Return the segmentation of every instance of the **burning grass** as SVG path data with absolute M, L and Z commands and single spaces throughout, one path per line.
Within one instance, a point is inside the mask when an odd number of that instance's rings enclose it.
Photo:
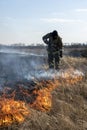
M 0 126 L 7 126 L 12 124 L 13 123 L 20 123 L 24 121 L 27 115 L 29 115 L 30 112 L 29 111 L 25 103 L 26 102 L 18 101 L 13 100 L 15 99 L 11 99 L 3 98 L 1 96 L 0 101 Z
M 50 92 L 47 88 L 43 88 L 45 89 L 35 90 L 34 93 L 37 94 L 36 100 L 32 103 L 31 107 L 38 110 L 43 111 L 49 111 L 52 106 L 52 96 Z
M 46 81 L 42 80 L 44 81 L 37 82 L 37 84 L 34 90 L 30 93 L 29 90 L 23 89 L 20 87 L 19 92 L 15 90 L 16 91 L 11 92 L 11 94 L 7 94 L 6 96 L 7 90 L 9 93 L 9 89 L 7 89 L 5 93 L 5 90 L 2 95 L 2 97 L 0 97 L 0 126 L 10 125 L 11 124 L 15 122 L 16 122 L 20 123 L 24 121 L 27 116 L 30 113 L 27 107 L 26 108 L 26 104 L 25 102 L 27 102 L 30 107 L 34 109 L 39 110 L 44 112 L 45 111 L 50 111 L 50 110 L 52 107 L 52 97 L 51 92 L 56 88 L 59 86 L 60 86 L 66 83 L 67 84 L 73 84 L 77 83 L 77 82 L 82 80 L 82 75 L 73 75 L 73 71 L 70 70 L 68 71 L 64 73 L 63 73 L 62 77 L 59 77 L 59 79 L 55 79 Z M 24 97 L 28 97 L 26 99 L 30 98 L 32 99 L 36 96 L 35 100 L 31 103 L 26 100 L 24 103 L 24 101 L 17 101 L 13 99 L 15 99 L 15 95 L 18 95 L 16 94 L 21 95 Z M 71 75 L 68 73 L 72 73 Z M 12 95 L 12 99 L 11 97 Z
M 46 80 L 38 81 L 37 82 L 35 86 L 35 89 L 31 91 L 28 89 L 22 88 L 20 83 L 20 85 L 19 88 L 15 89 L 14 92 L 12 89 L 10 94 L 9 95 L 10 90 L 9 89 L 1 95 L 0 100 L 0 125 L 1 127 L 11 125 L 14 123 L 20 123 L 24 121 L 27 116 L 31 113 L 28 108 L 27 105 L 33 109 L 38 110 L 44 112 L 49 112 L 55 113 L 53 109 L 52 110 L 53 104 L 56 105 L 51 101 L 53 101 L 52 92 L 57 88 L 64 87 L 68 85 L 69 86 L 73 85 L 75 86 L 78 82 L 82 82 L 84 75 L 82 73 L 78 73 L 74 68 L 70 68 L 65 71 L 61 72 L 61 74 L 58 78 L 57 75 L 54 79 L 50 80 Z M 70 120 L 69 119 L 67 116 L 66 121 L 66 122 Z M 20 97 L 21 95 L 21 100 L 17 100 L 20 99 L 16 97 Z M 48 126 L 48 129 L 50 129 L 50 126 Z M 73 100 L 72 97 L 69 99 Z M 58 111 L 57 109 L 61 109 L 59 108 L 55 109 Z M 58 97 L 61 98 L 62 98 L 62 96 Z M 61 119 L 62 121 L 62 116 Z M 72 124 L 71 121 L 70 123 Z M 61 103 L 60 101 L 59 103 Z M 72 114 L 71 116 L 73 116 Z M 73 110 L 74 112 L 74 109 Z

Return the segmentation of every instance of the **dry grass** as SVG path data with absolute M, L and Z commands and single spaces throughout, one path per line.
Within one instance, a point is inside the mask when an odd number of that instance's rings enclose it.
M 64 83 L 53 91 L 52 92 L 52 107 L 50 111 L 48 112 L 43 112 L 32 109 L 31 110 L 31 115 L 21 124 L 14 124 L 6 128 L 1 128 L 1 130 L 87 130 L 87 71 L 87 59 L 83 58 L 81 58 L 65 57 L 61 60 L 60 67 L 62 69 L 73 68 L 78 69 L 86 73 L 83 80 L 73 85 L 65 84 Z

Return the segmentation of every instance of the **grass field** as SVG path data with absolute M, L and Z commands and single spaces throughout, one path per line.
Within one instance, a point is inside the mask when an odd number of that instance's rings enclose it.
M 47 80 L 47 76 L 52 78 L 53 74 L 49 70 L 47 62 L 47 57 L 43 57 L 43 56 L 47 56 L 45 47 L 44 47 L 41 52 L 41 48 L 34 50 L 30 49 L 31 50 L 27 49 L 28 50 L 22 48 L 21 54 L 20 56 L 19 49 L 16 53 L 11 48 L 10 52 L 10 54 L 8 49 L 3 53 L 1 49 L 0 58 L 1 58 L 0 63 L 0 68 L 1 72 L 0 75 L 0 79 L 1 81 L 4 76 L 5 76 L 5 80 L 9 79 L 12 84 L 16 76 L 16 80 L 20 75 L 23 78 L 22 76 L 27 73 L 33 75 L 38 72 L 34 69 L 38 70 L 38 67 L 42 67 L 39 69 L 41 72 L 41 69 L 46 70 L 38 74 L 37 77 L 39 76 L 38 80 L 33 82 L 36 82 L 36 87 L 35 91 L 28 92 L 31 90 L 27 91 L 28 87 L 33 87 L 31 82 L 29 86 L 28 82 L 24 81 L 19 84 L 19 89 L 21 86 L 25 88 L 22 90 L 18 89 L 16 85 L 16 87 L 17 91 L 21 91 L 21 92 L 17 94 L 15 89 L 12 93 L 14 98 L 14 94 L 15 94 L 20 98 L 20 96 L 21 96 L 23 101 L 22 105 L 21 106 L 21 102 L 17 102 L 19 100 L 18 98 L 15 102 L 13 98 L 12 99 L 7 99 L 5 93 L 2 96 L 2 91 L 0 91 L 1 96 L 0 97 L 0 130 L 87 130 L 87 58 L 85 57 L 75 57 L 75 55 L 69 56 L 69 55 L 72 49 L 70 48 L 71 50 L 65 49 L 64 55 L 62 59 L 60 61 L 59 68 L 60 68 L 57 73 L 54 69 L 54 78 L 50 80 Z M 33 98 L 36 94 L 36 98 L 34 99 L 32 104 L 30 104 L 26 101 L 31 99 L 28 98 L 31 96 L 33 95 Z M 32 54 L 35 52 L 35 54 L 37 54 L 42 57 L 40 57 L 31 55 L 25 55 L 24 52 Z M 46 78 L 41 78 L 41 74 L 45 75 Z M 0 81 L 0 86 L 3 82 Z M 11 65 L 9 70 L 9 67 L 10 63 Z M 23 72 L 20 71 L 23 69 Z M 44 62 L 44 66 L 42 66 L 43 64 Z M 7 74 L 7 78 L 5 75 Z M 13 101 L 12 105 L 11 101 Z M 35 67 L 37 64 L 36 69 Z M 23 95 L 19 94 L 22 93 Z M 26 97 L 27 100 L 25 100 Z M 32 71 L 33 68 L 34 70 Z M 5 74 L 4 72 L 5 69 Z M 29 116 L 28 114 L 29 111 Z
M 82 72 L 83 74 L 81 79 L 73 83 L 72 84 L 71 79 L 68 79 L 66 82 L 66 79 L 59 79 L 57 80 L 61 80 L 59 85 L 55 83 L 56 85 L 55 89 L 51 90 L 52 101 L 52 105 L 50 109 L 46 111 L 43 111 L 35 109 L 35 107 L 32 107 L 32 109 L 29 105 L 30 115 L 21 123 L 16 123 L 12 124 L 9 126 L 4 126 L 0 128 L 2 130 L 87 130 L 87 59 L 78 57 L 80 58 L 65 56 L 61 59 L 60 65 L 60 69 L 62 70 L 66 70 L 66 72 L 69 72 L 71 70 L 77 70 Z M 78 80 L 76 79 L 74 78 L 74 80 Z M 44 87 L 42 86 L 41 86 L 42 88 Z M 54 86 L 54 83 L 53 84 Z M 46 87 L 46 84 L 45 85 Z
M 87 59 L 82 58 L 64 57 L 61 62 L 60 67 L 62 68 L 66 68 L 66 69 L 70 67 L 81 70 L 82 71 L 85 73 L 84 78 L 80 81 L 72 85 L 71 84 L 67 84 L 63 82 L 62 82 L 60 86 L 53 91 L 52 92 L 52 107 L 50 111 L 46 113 L 46 112 L 44 113 L 39 111 L 33 110 L 31 117 L 30 116 L 28 121 L 27 119 L 26 122 L 20 126 L 20 129 L 33 130 L 37 130 L 35 129 L 42 130 L 86 130 L 87 128 L 87 70 Z

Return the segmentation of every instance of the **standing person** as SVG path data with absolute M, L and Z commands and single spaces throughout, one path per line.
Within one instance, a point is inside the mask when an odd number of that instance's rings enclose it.
M 62 40 L 58 34 L 58 33 L 55 29 L 54 31 L 47 34 L 42 37 L 42 38 L 45 44 L 46 43 L 48 45 L 47 48 L 48 56 L 48 60 L 49 68 L 53 68 L 58 69 L 59 61 L 60 61 L 60 57 L 62 57 L 62 47 L 63 45 Z

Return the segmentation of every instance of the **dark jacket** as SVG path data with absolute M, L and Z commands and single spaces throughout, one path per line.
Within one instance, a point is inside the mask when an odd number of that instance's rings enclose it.
M 46 34 L 45 36 L 42 37 L 43 40 L 45 44 L 46 43 L 48 46 L 47 46 L 47 50 L 49 53 L 60 53 L 60 50 L 62 52 L 62 46 L 63 46 L 62 39 L 59 36 L 53 37 L 52 33 L 48 33 L 48 34 Z M 60 54 L 59 55 L 60 55 Z M 62 55 L 62 54 L 61 54 Z M 62 57 L 62 56 L 61 57 Z

